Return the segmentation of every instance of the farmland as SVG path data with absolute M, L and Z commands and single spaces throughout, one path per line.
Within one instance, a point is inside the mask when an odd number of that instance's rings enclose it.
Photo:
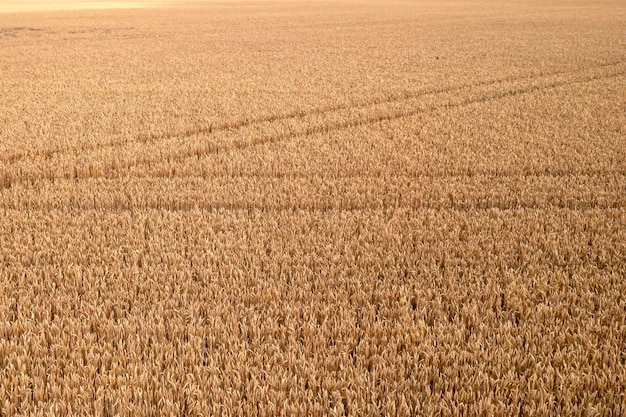
M 626 415 L 626 8 L 622 2 L 389 1 L 293 2 L 255 1 L 221 2 L 5 2 L 0 7 L 0 415 L 188 416 L 361 415 L 526 415 Z

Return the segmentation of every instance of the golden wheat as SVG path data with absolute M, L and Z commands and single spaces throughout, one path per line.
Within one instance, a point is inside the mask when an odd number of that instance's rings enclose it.
M 578 1 L 546 4 L 531 2 L 151 2 L 7 2 L 0 10 L 0 415 L 188 416 L 363 415 L 573 415 L 626 416 L 626 111 L 625 10 L 619 1 L 596 4 Z

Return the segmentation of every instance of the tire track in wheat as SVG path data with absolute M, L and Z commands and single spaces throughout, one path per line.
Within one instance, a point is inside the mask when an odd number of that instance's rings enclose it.
M 95 179 L 78 182 L 64 180 L 54 184 L 44 183 L 33 187 L 17 188 L 0 198 L 0 210 L 93 210 L 100 211 L 165 209 L 173 211 L 197 209 L 212 211 L 227 210 L 308 210 L 348 210 L 382 209 L 386 210 L 409 209 L 415 210 L 432 209 L 477 210 L 550 209 L 554 208 L 575 209 L 626 209 L 626 200 L 623 196 L 624 172 L 606 172 L 598 170 L 593 174 L 571 176 L 566 173 L 553 173 L 548 177 L 539 173 L 535 175 L 517 175 L 504 171 L 503 175 L 484 173 L 469 177 L 461 175 L 432 175 L 429 181 L 408 181 L 416 178 L 409 175 L 382 177 L 366 175 L 356 175 L 333 178 L 314 176 L 301 177 L 227 176 L 215 181 L 206 181 L 206 177 Z M 271 189 L 270 194 L 262 191 Z
M 231 146 L 221 146 L 214 144 L 210 144 L 203 149 L 192 149 L 179 152 L 163 161 L 158 161 L 147 157 L 132 166 L 136 167 L 161 162 L 169 163 L 176 162 L 191 158 L 223 152 L 240 151 L 257 146 L 285 141 L 298 137 L 304 137 L 316 134 L 326 134 L 387 121 L 391 121 L 439 110 L 445 110 L 494 101 L 525 94 L 529 94 L 540 91 L 548 90 L 570 85 L 581 84 L 623 76 L 626 71 L 620 71 L 606 75 L 594 75 L 580 79 L 555 81 L 546 84 L 525 86 L 499 91 L 488 92 L 475 97 L 469 97 L 421 108 L 410 107 L 406 109 L 377 114 L 331 123 L 322 123 L 294 131 L 288 131 L 282 134 L 256 137 L 250 140 L 234 141 Z M 114 178 L 120 175 L 102 175 L 106 178 Z
M 558 88 L 564 86 L 588 83 L 623 76 L 626 72 L 620 68 L 606 73 L 586 75 L 590 70 L 575 73 L 566 79 L 549 80 L 553 75 L 541 77 L 526 77 L 516 78 L 511 81 L 492 81 L 474 84 L 470 87 L 442 88 L 408 98 L 389 100 L 380 100 L 379 104 L 372 104 L 365 106 L 341 106 L 340 110 L 327 111 L 301 112 L 300 116 L 263 118 L 272 130 L 276 131 L 276 124 L 282 122 L 291 123 L 295 120 L 306 125 L 302 128 L 283 125 L 284 133 L 253 136 L 249 141 L 236 138 L 229 144 L 209 143 L 202 142 L 200 146 L 189 146 L 185 149 L 174 147 L 172 153 L 165 155 L 136 157 L 130 161 L 106 161 L 96 170 L 89 170 L 78 173 L 75 167 L 75 172 L 49 173 L 31 175 L 27 172 L 17 176 L 11 176 L 9 171 L 0 176 L 0 189 L 9 187 L 13 184 L 40 179 L 52 181 L 65 178 L 118 178 L 133 168 L 163 163 L 167 164 L 224 152 L 242 151 L 249 148 L 317 134 L 326 134 L 348 129 L 424 114 L 439 110 L 446 110 L 504 99 L 510 97 Z M 417 100 L 432 96 L 435 100 L 446 93 L 467 91 L 467 96 L 455 97 L 428 105 Z M 504 83 L 516 83 L 531 79 L 522 86 L 508 85 L 504 88 L 473 93 L 477 89 Z M 250 123 L 246 122 L 231 126 L 224 131 L 237 133 L 239 129 L 261 122 Z M 192 133 L 188 136 L 174 136 L 174 138 L 184 139 L 202 134 L 201 129 L 198 133 Z M 351 112 L 361 113 L 354 116 Z M 397 109 L 388 109 L 389 105 Z M 152 147 L 154 143 L 147 141 Z M 381 110 L 378 106 L 385 106 Z M 599 69 L 595 67 L 592 71 Z
M 399 210 L 418 211 L 426 210 L 466 212 L 493 211 L 534 211 L 563 210 L 577 212 L 622 210 L 626 209 L 626 204 L 618 201 L 600 202 L 582 199 L 575 201 L 558 201 L 547 204 L 519 201 L 481 202 L 470 201 L 426 202 L 412 204 L 404 203 L 397 204 L 387 203 L 381 204 L 373 203 L 345 204 L 340 202 L 324 203 L 313 205 L 304 203 L 292 204 L 275 204 L 215 202 L 176 201 L 157 203 L 148 203 L 141 205 L 126 204 L 123 200 L 108 202 L 99 201 L 95 202 L 86 201 L 67 206 L 50 206 L 33 201 L 23 204 L 12 205 L 0 202 L 0 207 L 3 211 L 82 212 L 86 211 L 121 212 L 134 212 L 154 210 L 176 212 L 201 211 L 211 213 L 238 212 L 261 212 L 265 213 L 288 212 L 294 213 L 303 212 L 354 212 L 377 211 L 395 211 Z
M 521 76 L 511 76 L 490 80 L 484 80 L 472 83 L 428 89 L 413 93 L 408 92 L 385 97 L 379 97 L 362 103 L 345 103 L 313 109 L 294 111 L 276 115 L 268 115 L 247 119 L 243 119 L 176 132 L 147 134 L 121 140 L 114 140 L 103 143 L 88 143 L 78 146 L 34 151 L 25 153 L 14 154 L 7 158 L 0 158 L 0 162 L 10 165 L 29 158 L 44 157 L 48 159 L 58 155 L 87 153 L 102 149 L 122 147 L 135 143 L 156 145 L 160 142 L 170 139 L 215 134 L 221 132 L 235 131 L 258 124 L 279 122 L 294 119 L 301 119 L 309 116 L 326 114 L 339 111 L 370 107 L 387 104 L 392 104 L 431 95 L 437 95 L 462 91 L 468 89 L 495 85 L 503 83 L 529 80 L 562 75 L 579 73 L 582 71 L 571 71 L 567 70 L 540 74 L 532 74 Z M 592 69 L 599 69 L 617 66 L 624 63 L 621 61 L 600 64 Z

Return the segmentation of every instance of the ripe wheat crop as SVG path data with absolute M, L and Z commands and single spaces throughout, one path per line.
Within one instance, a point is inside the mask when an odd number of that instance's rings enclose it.
M 479 2 L 294 2 L 226 2 L 5 2 L 0 7 L 0 416 L 287 416 L 626 415 L 626 23 L 626 10 L 620 1 Z

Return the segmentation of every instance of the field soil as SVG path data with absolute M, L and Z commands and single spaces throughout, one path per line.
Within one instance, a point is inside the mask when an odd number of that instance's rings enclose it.
M 624 1 L 478 1 L 444 1 L 4 2 L 0 7 L 0 415 L 119 416 L 281 415 L 420 416 L 487 415 L 510 416 L 622 416 L 626 414 L 626 9 Z

